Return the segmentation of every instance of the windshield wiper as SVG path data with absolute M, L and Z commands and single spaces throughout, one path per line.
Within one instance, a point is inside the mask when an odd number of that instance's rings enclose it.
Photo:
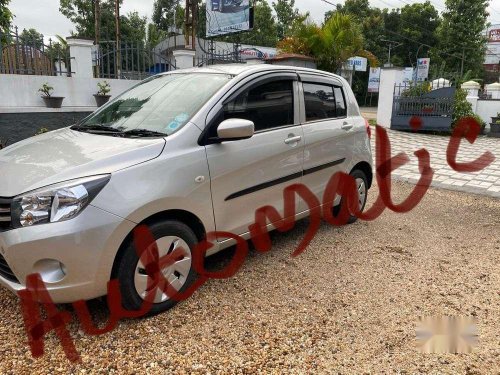
M 146 129 L 131 129 L 133 130 L 126 131 L 121 134 L 126 137 L 128 136 L 133 137 L 164 137 L 168 136 L 168 134 L 160 132 L 150 130 Z
M 109 126 L 101 125 L 76 125 L 70 128 L 73 130 L 98 134 L 99 133 L 124 134 L 123 133 L 123 131 L 113 128 Z

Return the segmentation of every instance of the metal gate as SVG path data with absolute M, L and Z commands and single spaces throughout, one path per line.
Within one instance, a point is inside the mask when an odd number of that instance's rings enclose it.
M 71 76 L 71 69 L 69 49 L 65 41 L 53 42 L 51 38 L 46 45 L 42 34 L 38 40 L 28 38 L 23 34 L 19 34 L 19 29 L 16 27 L 11 31 L 4 33 L 0 30 L 0 74 L 37 75 L 53 76 L 60 75 Z
M 420 130 L 427 131 L 449 131 L 451 127 L 453 112 L 455 92 L 457 88 L 449 86 L 445 87 L 433 87 L 429 84 L 424 83 L 417 86 L 414 84 L 407 84 L 395 85 L 391 123 L 391 129 L 402 130 L 413 130 L 410 126 L 410 120 L 416 117 L 421 120 L 421 126 Z
M 94 54 L 95 78 L 141 80 L 153 75 L 160 73 L 176 70 L 175 62 L 157 53 L 140 42 L 123 42 L 120 49 L 116 49 L 116 42 L 112 41 L 103 41 L 95 50 Z

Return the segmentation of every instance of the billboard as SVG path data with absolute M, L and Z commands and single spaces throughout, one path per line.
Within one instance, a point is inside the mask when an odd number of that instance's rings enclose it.
M 403 71 L 404 76 L 403 81 L 403 83 L 407 84 L 415 80 L 415 73 L 416 73 L 413 67 L 405 67 Z
M 491 29 L 489 32 L 489 42 L 500 42 L 500 29 Z
M 367 67 L 367 59 L 363 57 L 360 57 L 356 56 L 347 60 L 345 71 L 346 70 L 365 71 L 366 73 Z
M 370 68 L 369 80 L 368 85 L 368 92 L 371 93 L 378 93 L 379 91 L 381 68 Z
M 206 29 L 207 37 L 211 37 L 224 35 L 243 31 L 247 31 L 253 28 L 253 8 L 250 7 L 250 0 L 207 0 L 206 14 L 207 22 Z
M 419 58 L 417 62 L 417 68 L 416 75 L 417 81 L 425 81 L 428 77 L 429 76 L 430 58 Z

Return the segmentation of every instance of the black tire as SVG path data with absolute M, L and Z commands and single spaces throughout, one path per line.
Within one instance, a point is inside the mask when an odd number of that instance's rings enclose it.
M 355 170 L 350 173 L 350 174 L 355 180 L 357 179 L 361 179 L 364 181 L 364 185 L 366 189 L 365 199 L 364 200 L 361 211 L 363 211 L 366 205 L 366 203 L 368 195 L 368 181 L 366 176 L 365 173 L 360 170 Z M 332 208 L 334 217 L 337 217 L 341 210 L 342 206 L 344 203 L 344 199 L 342 198 L 339 205 L 336 206 Z M 358 219 L 356 216 L 350 215 L 349 219 L 347 223 L 347 224 L 351 224 L 355 223 Z
M 133 240 L 127 247 L 117 266 L 116 277 L 119 280 L 122 297 L 122 306 L 126 309 L 132 311 L 140 309 L 143 303 L 143 299 L 137 292 L 134 282 L 135 273 L 139 258 L 133 242 Z M 177 236 L 187 243 L 192 254 L 194 248 L 198 241 L 196 236 L 192 229 L 184 223 L 173 220 L 168 220 L 153 224 L 148 226 L 155 240 L 167 236 Z M 166 301 L 153 304 L 152 308 L 147 316 L 154 315 L 165 311 L 175 306 L 178 302 L 172 299 L 167 299 Z M 195 281 L 197 276 L 192 266 L 191 267 L 185 283 L 180 290 L 181 293 L 188 288 Z
M 219 5 L 219 12 L 221 13 L 225 13 L 226 11 L 226 7 L 224 3 L 225 0 L 220 0 Z

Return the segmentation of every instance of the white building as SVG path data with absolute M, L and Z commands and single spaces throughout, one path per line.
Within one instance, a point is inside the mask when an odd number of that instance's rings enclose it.
M 484 65 L 486 71 L 491 72 L 495 72 L 500 73 L 500 24 L 496 24 L 490 26 L 487 30 L 487 36 L 488 40 L 487 49 Z

